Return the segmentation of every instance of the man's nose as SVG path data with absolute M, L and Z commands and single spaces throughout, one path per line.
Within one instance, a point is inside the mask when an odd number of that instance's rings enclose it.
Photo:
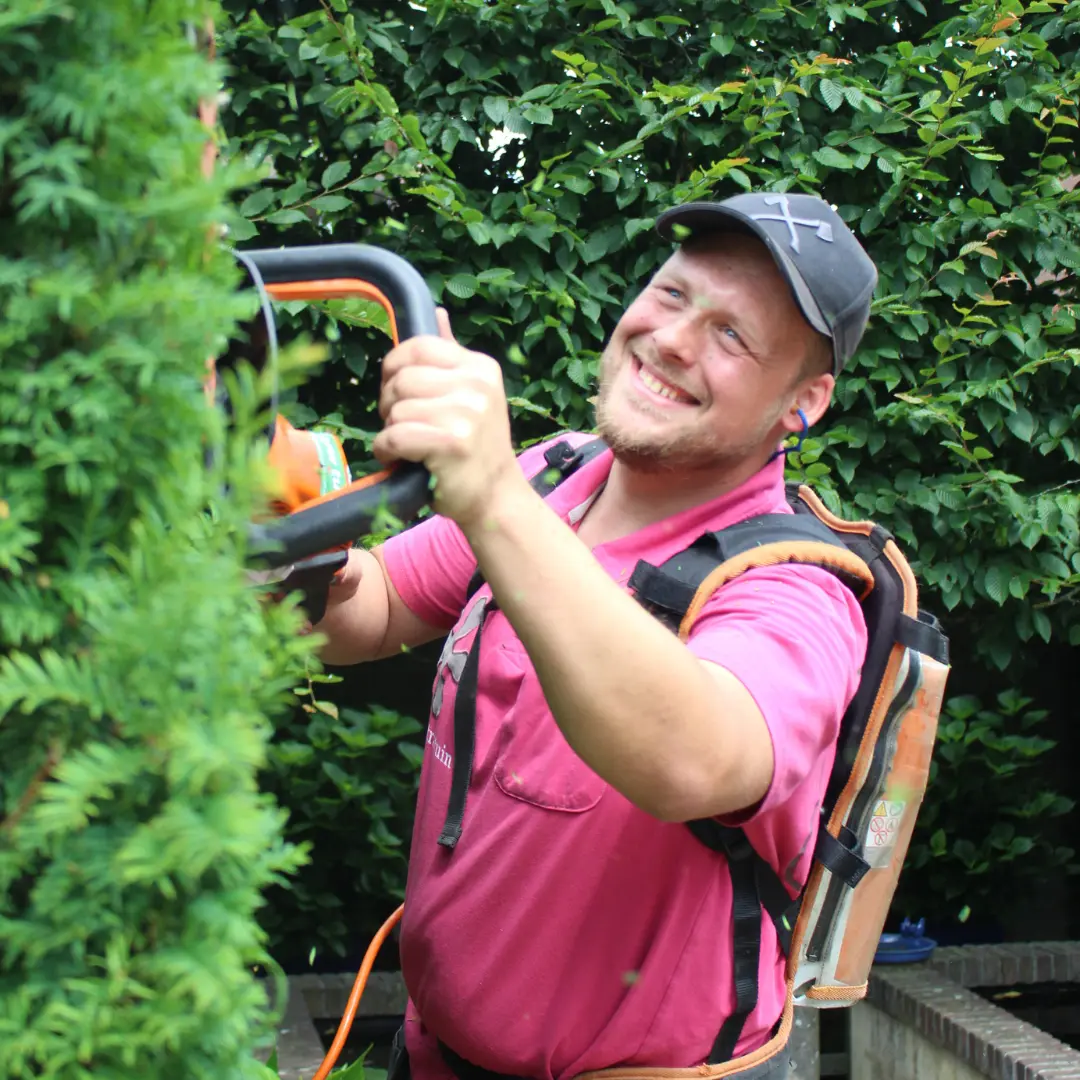
M 682 312 L 653 330 L 652 337 L 658 358 L 672 364 L 687 366 L 698 353 L 700 328 L 693 312 Z

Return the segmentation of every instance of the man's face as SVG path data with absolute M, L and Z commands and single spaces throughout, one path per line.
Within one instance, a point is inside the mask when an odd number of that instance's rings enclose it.
M 726 234 L 675 252 L 621 317 L 602 356 L 597 412 L 598 430 L 622 461 L 638 469 L 708 470 L 742 463 L 755 454 L 771 452 L 785 432 L 780 421 L 791 410 L 805 355 L 815 333 L 798 310 L 789 288 L 763 244 L 746 234 Z

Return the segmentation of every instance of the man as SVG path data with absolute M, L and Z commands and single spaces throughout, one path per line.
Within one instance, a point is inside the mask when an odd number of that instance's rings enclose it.
M 437 675 L 418 801 L 401 939 L 403 970 L 410 997 L 405 1036 L 414 1078 L 477 1077 L 485 1070 L 538 1080 L 563 1080 L 610 1066 L 692 1067 L 708 1060 L 718 1029 L 733 1009 L 731 886 L 723 858 L 697 841 L 683 822 L 713 816 L 738 825 L 794 892 L 805 882 L 840 719 L 857 685 L 867 637 L 860 606 L 837 578 L 817 567 L 788 565 L 749 571 L 720 589 L 702 609 L 685 644 L 638 603 L 626 583 L 639 558 L 658 565 L 702 534 L 758 514 L 786 511 L 780 443 L 826 413 L 837 372 L 855 351 L 867 319 L 877 271 L 832 207 L 809 195 L 751 195 L 670 209 L 657 222 L 663 238 L 682 225 L 690 234 L 622 315 L 602 356 L 596 427 L 611 448 L 580 467 L 543 500 L 528 481 L 545 466 L 542 446 L 515 457 L 499 364 L 454 342 L 442 312 L 442 337 L 407 340 L 385 358 L 376 456 L 424 462 L 435 477 L 436 516 L 370 552 L 353 551 L 321 625 L 327 662 L 340 665 L 382 657 L 450 633 Z M 784 958 L 765 918 L 756 1007 L 742 1025 L 736 1056 L 768 1040 L 784 1005 Z M 457 738 L 462 714 L 475 728 L 472 751 Z M 454 767 L 463 768 L 468 788 L 452 797 Z M 467 600 L 469 582 L 478 567 L 486 585 Z

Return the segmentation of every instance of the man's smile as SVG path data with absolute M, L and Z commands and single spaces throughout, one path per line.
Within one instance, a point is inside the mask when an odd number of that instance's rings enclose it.
M 696 405 L 700 403 L 698 399 L 681 388 L 674 385 L 663 378 L 653 369 L 647 366 L 635 355 L 631 353 L 631 365 L 636 384 L 646 390 L 651 398 L 659 398 L 667 402 L 674 404 Z

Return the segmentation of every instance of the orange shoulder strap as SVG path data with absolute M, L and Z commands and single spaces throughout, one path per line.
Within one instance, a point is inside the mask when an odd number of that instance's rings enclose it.
M 717 589 L 748 570 L 791 563 L 817 566 L 835 573 L 854 591 L 860 602 L 864 601 L 874 587 L 873 575 L 862 559 L 847 549 L 819 541 L 798 540 L 767 543 L 739 554 L 717 566 L 699 585 L 679 627 L 679 636 L 684 641 L 688 638 L 691 628 L 709 599 Z

